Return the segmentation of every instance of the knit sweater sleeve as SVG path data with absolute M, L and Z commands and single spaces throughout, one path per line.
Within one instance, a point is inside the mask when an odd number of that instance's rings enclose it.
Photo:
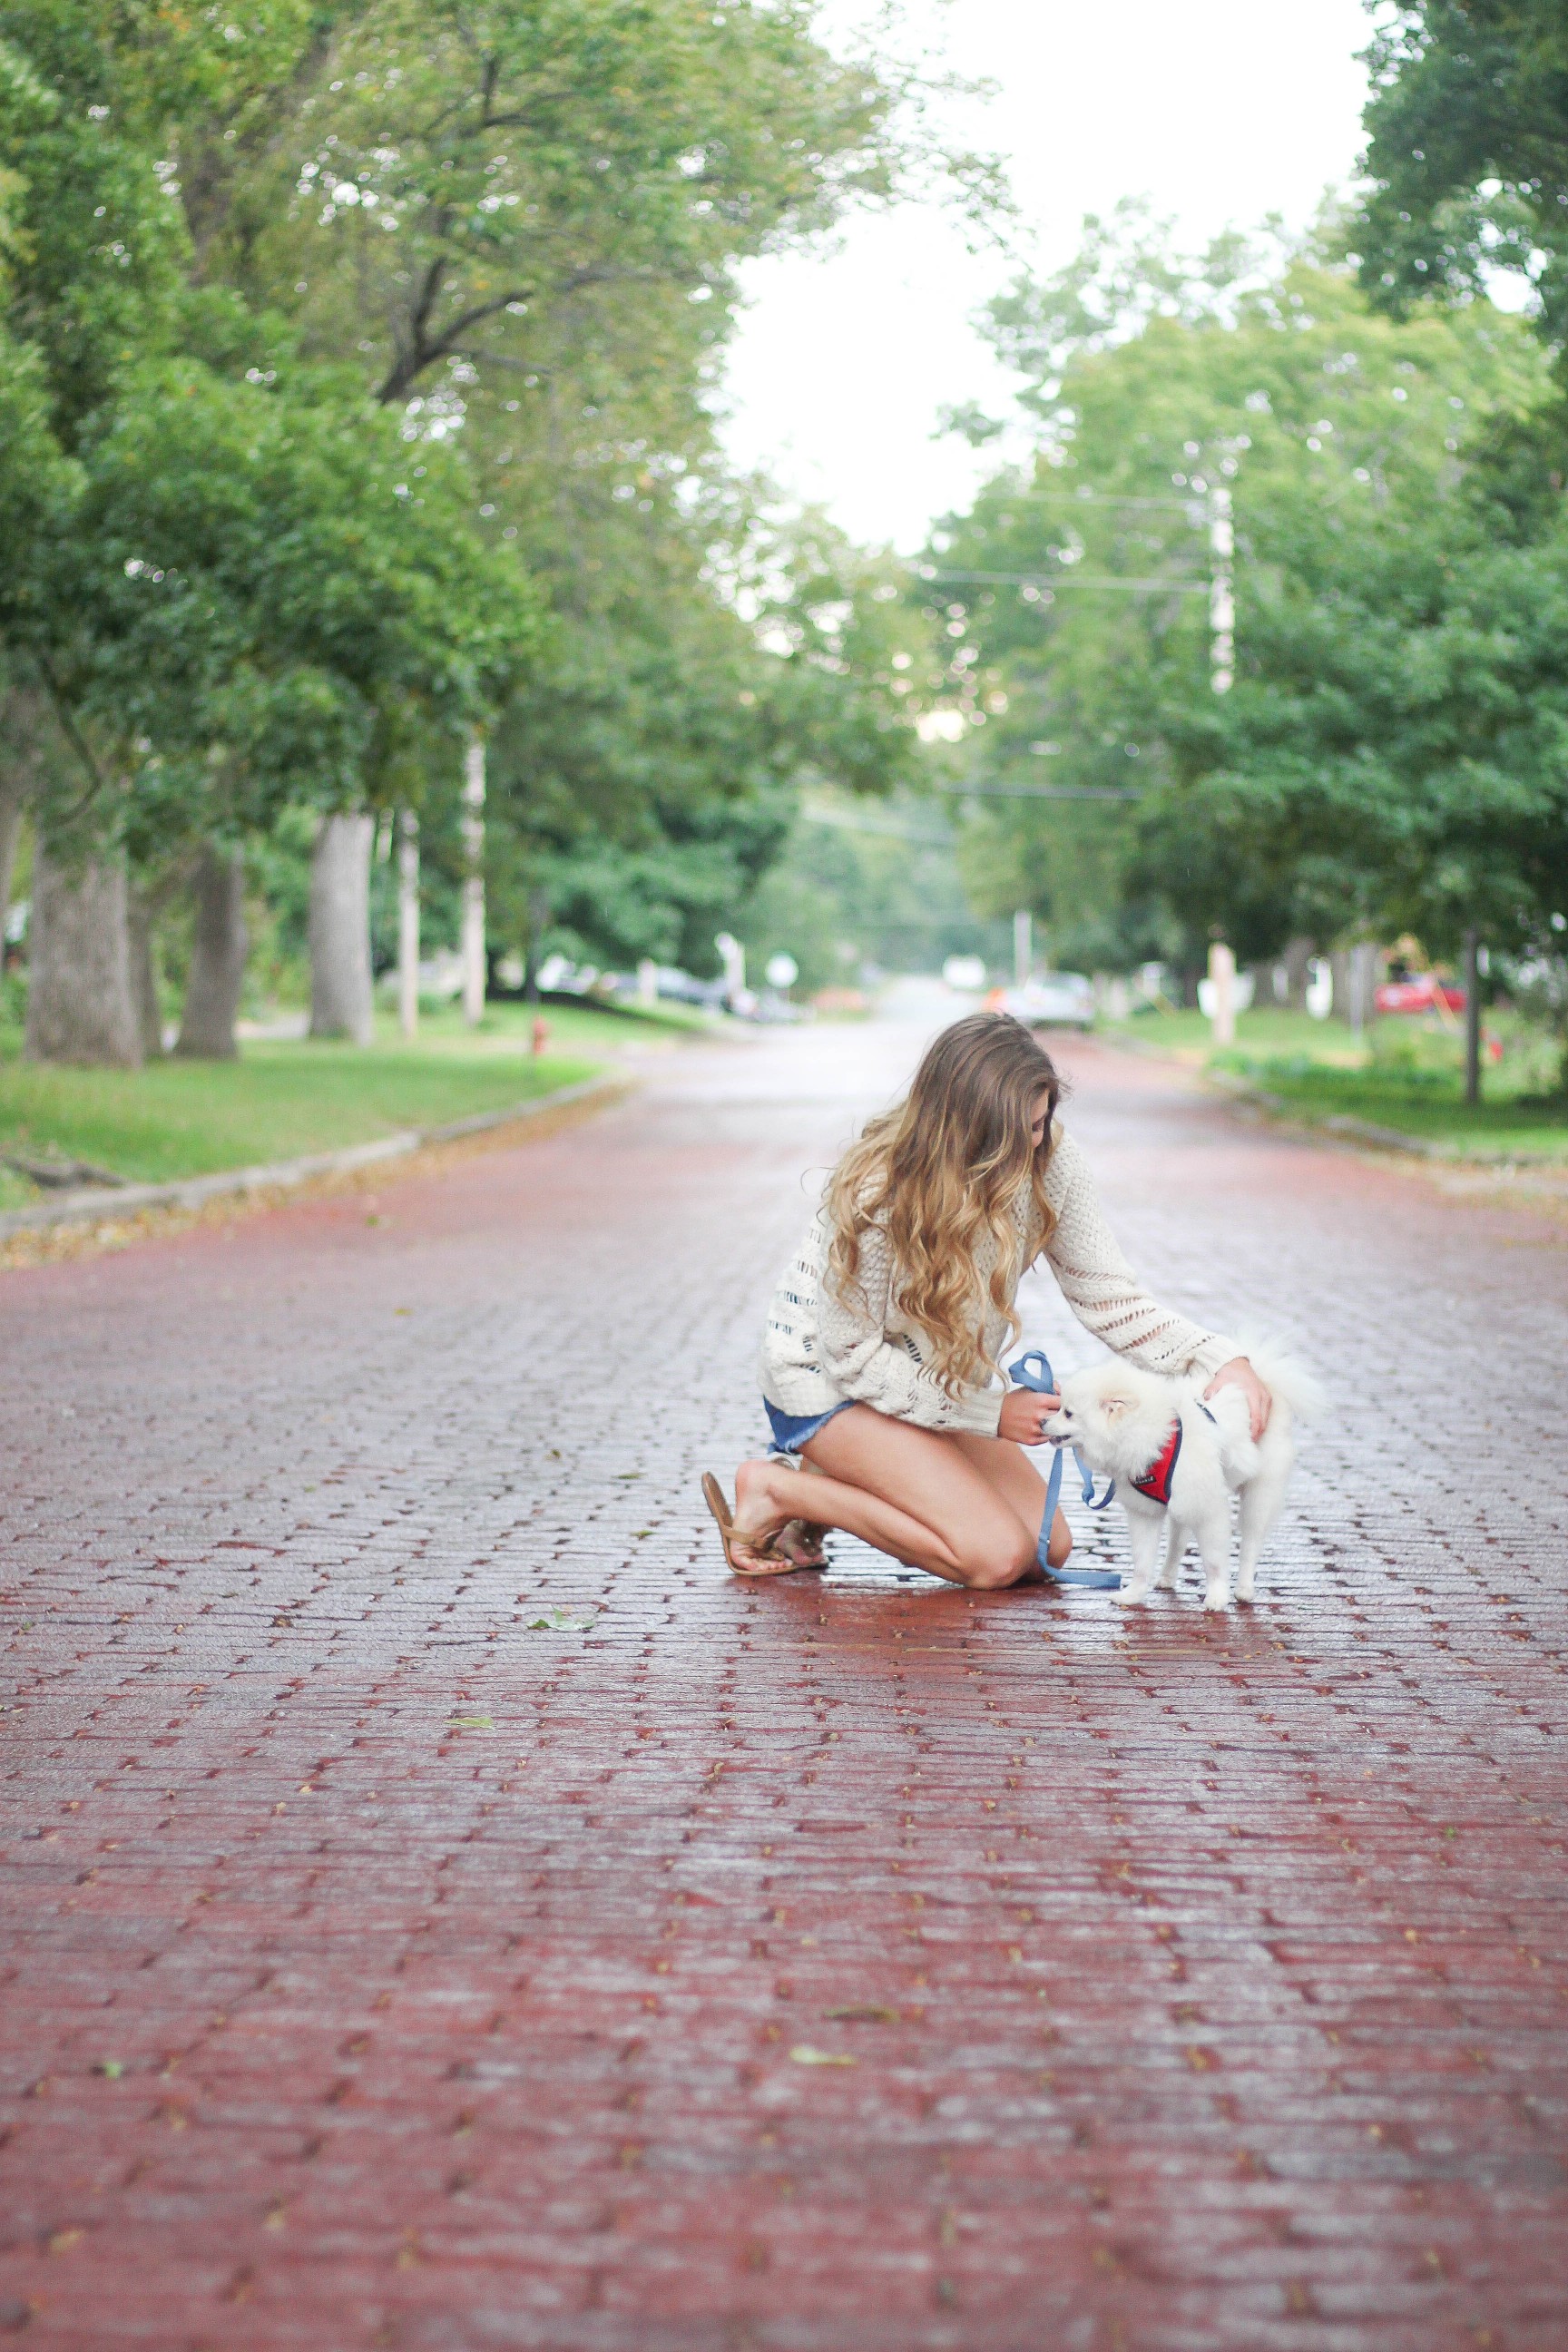
M 886 1415 L 933 1430 L 995 1434 L 1004 1392 L 1001 1389 L 964 1388 L 952 1397 L 929 1372 L 910 1339 L 888 1328 L 892 1284 L 891 1253 L 885 1234 L 874 1226 L 861 1235 L 858 1278 L 847 1299 L 840 1298 L 826 1278 L 821 1285 L 818 1345 L 822 1370 L 845 1397 L 870 1405 Z
M 1193 1370 L 1210 1375 L 1240 1351 L 1236 1343 L 1158 1304 L 1142 1288 L 1108 1227 L 1086 1160 L 1069 1135 L 1059 1135 L 1047 1171 L 1047 1190 L 1058 1220 L 1044 1251 L 1064 1297 L 1081 1324 L 1111 1349 L 1152 1370 L 1167 1374 Z

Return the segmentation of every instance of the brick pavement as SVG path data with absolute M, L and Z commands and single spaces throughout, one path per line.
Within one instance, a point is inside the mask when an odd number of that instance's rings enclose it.
M 805 1210 L 800 1178 L 896 1078 L 919 1033 L 879 1026 L 674 1056 L 641 1098 L 588 1125 L 389 1186 L 3 1279 L 5 1952 L 0 1966 L 0 2326 L 42 2346 L 183 2352 L 1559 2352 L 1565 2344 L 1563 1355 L 1568 1232 L 1541 1217 L 1453 1203 L 1415 1176 L 1238 1126 L 1169 1070 L 1075 1046 L 1076 1118 L 1135 1261 L 1201 1315 L 1300 1328 L 1337 1391 L 1251 1612 L 1207 1622 L 1189 1588 L 1126 1622 L 1102 1596 L 956 1593 L 845 1545 L 830 1576 L 731 1585 L 694 1506 L 694 1472 L 756 1444 L 750 1364 L 763 1296 Z M 1072 1359 L 1070 1329 L 1041 1286 L 1030 1328 Z M 1461 1386 L 1479 1454 L 1439 1438 Z

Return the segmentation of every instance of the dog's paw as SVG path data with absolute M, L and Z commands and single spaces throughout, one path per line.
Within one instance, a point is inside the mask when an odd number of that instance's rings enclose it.
M 1205 1611 L 1222 1612 L 1227 1611 L 1230 1597 L 1225 1586 L 1211 1586 L 1206 1589 L 1203 1604 Z
M 1238 1577 L 1234 1591 L 1234 1599 L 1237 1603 L 1251 1604 L 1255 1599 L 1254 1582 L 1251 1577 Z
M 1123 1583 L 1118 1595 L 1121 1605 L 1127 1606 L 1142 1604 L 1148 1600 L 1151 1589 L 1149 1584 L 1129 1581 Z

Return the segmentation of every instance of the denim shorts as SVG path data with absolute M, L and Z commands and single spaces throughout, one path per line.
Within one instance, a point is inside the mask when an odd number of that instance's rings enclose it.
M 772 1455 L 795 1455 L 837 1413 L 848 1409 L 849 1401 L 843 1402 L 823 1412 L 813 1415 L 792 1415 L 784 1412 L 764 1398 L 763 1402 L 773 1436 L 768 1452 Z

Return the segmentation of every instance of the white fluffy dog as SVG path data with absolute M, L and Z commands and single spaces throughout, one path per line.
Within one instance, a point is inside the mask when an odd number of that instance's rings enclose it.
M 1250 1602 L 1258 1557 L 1279 1516 L 1295 1456 L 1293 1423 L 1321 1409 L 1321 1391 L 1307 1368 L 1289 1358 L 1253 1349 L 1250 1359 L 1273 1399 L 1268 1426 L 1260 1441 L 1252 1441 L 1247 1400 L 1229 1383 L 1205 1403 L 1200 1377 L 1162 1377 L 1121 1360 L 1072 1375 L 1061 1381 L 1061 1408 L 1043 1423 L 1047 1441 L 1073 1447 L 1096 1475 L 1113 1478 L 1127 1517 L 1133 1571 L 1119 1595 L 1125 1604 L 1142 1602 L 1155 1582 L 1174 1589 L 1189 1540 L 1196 1538 L 1205 1576 L 1205 1608 L 1223 1611 L 1230 1600 L 1232 1494 L 1238 1495 L 1239 1553 L 1234 1597 Z M 1159 1568 L 1161 1529 L 1168 1530 L 1163 1567 Z

